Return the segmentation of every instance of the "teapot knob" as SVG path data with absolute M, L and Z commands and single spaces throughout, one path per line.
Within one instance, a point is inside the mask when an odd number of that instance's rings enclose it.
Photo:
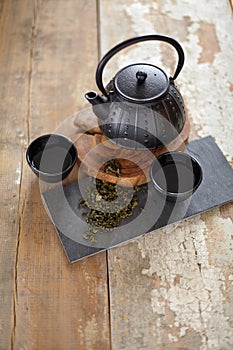
M 147 73 L 143 71 L 140 71 L 140 70 L 136 73 L 136 77 L 138 81 L 138 83 L 142 84 L 140 83 L 142 83 L 146 80 L 147 76 Z

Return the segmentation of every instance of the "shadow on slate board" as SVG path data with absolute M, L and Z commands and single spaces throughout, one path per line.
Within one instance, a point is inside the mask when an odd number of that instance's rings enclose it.
M 132 217 L 123 220 L 122 225 L 110 232 L 105 232 L 98 234 L 100 240 L 95 243 L 85 240 L 83 236 L 88 226 L 82 216 L 78 203 L 81 196 L 78 182 L 71 183 L 67 185 L 61 186 L 43 193 L 42 198 L 51 219 L 54 224 L 69 261 L 74 262 L 86 257 L 115 246 L 151 231 L 158 229 L 167 225 L 204 212 L 233 200 L 233 170 L 212 137 L 209 136 L 204 138 L 190 142 L 186 148 L 186 152 L 195 157 L 201 165 L 203 172 L 203 180 L 200 186 L 190 199 L 179 203 L 164 202 L 161 207 L 161 198 L 158 196 L 151 183 L 141 186 L 138 193 L 139 197 L 139 204 Z M 141 215 L 141 208 L 146 201 L 149 203 Z M 88 181 L 88 177 L 80 181 Z M 89 183 L 84 183 L 84 188 L 85 186 Z

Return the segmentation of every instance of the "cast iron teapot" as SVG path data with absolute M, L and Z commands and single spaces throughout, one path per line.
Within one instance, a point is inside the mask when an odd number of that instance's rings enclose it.
M 156 35 L 146 35 L 129 39 L 113 47 L 101 60 L 98 65 L 96 72 L 96 82 L 99 89 L 103 95 L 100 95 L 93 91 L 85 94 L 85 98 L 92 104 L 94 113 L 97 115 L 100 128 L 105 136 L 114 143 L 125 148 L 136 150 L 154 149 L 167 144 L 177 137 L 183 128 L 185 121 L 185 112 L 183 100 L 181 95 L 174 83 L 184 64 L 184 53 L 182 48 L 178 42 L 172 38 L 166 36 Z M 108 61 L 117 53 L 121 50 L 133 44 L 149 40 L 158 40 L 171 44 L 176 50 L 178 54 L 178 63 L 173 77 L 168 77 L 164 71 L 160 68 L 151 64 L 143 63 L 137 63 L 129 65 L 120 70 L 104 89 L 102 77 L 104 68 Z

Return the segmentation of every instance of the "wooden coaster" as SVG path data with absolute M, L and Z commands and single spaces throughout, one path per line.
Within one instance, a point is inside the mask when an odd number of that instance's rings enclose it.
M 189 136 L 190 128 L 189 118 L 187 118 L 183 129 L 178 137 L 165 147 L 160 147 L 154 150 L 136 151 L 129 150 L 118 146 L 109 141 L 106 137 L 99 133 L 80 133 L 75 142 L 78 152 L 78 156 L 84 171 L 90 176 L 106 181 L 119 184 L 127 187 L 144 184 L 150 181 L 149 174 L 150 167 L 155 158 L 159 156 L 159 155 L 168 151 L 184 151 Z M 104 172 L 104 164 L 111 159 L 115 159 L 121 164 L 121 178 Z M 93 129 L 89 128 L 92 132 L 97 127 L 93 125 Z M 90 118 L 88 122 L 88 127 L 91 127 Z M 79 126 L 76 118 L 75 126 Z M 85 126 L 83 123 L 82 126 L 85 130 Z

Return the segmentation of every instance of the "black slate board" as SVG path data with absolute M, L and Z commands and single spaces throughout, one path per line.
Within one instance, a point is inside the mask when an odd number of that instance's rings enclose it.
M 84 234 L 88 226 L 83 218 L 81 210 L 78 205 L 80 197 L 88 184 L 89 178 L 50 190 L 42 194 L 43 200 L 51 219 L 55 226 L 59 237 L 70 262 L 74 262 L 139 236 L 167 225 L 198 214 L 231 201 L 233 201 L 233 171 L 223 154 L 211 136 L 190 142 L 187 147 L 186 152 L 195 157 L 201 165 L 203 172 L 203 180 L 200 186 L 190 199 L 176 204 L 170 202 L 166 202 L 158 196 L 151 184 L 147 185 L 141 186 L 139 193 L 139 204 L 135 211 L 133 216 L 122 221 L 122 225 L 109 232 L 104 232 L 96 235 L 97 243 L 83 238 Z M 145 206 L 144 210 L 139 209 Z

